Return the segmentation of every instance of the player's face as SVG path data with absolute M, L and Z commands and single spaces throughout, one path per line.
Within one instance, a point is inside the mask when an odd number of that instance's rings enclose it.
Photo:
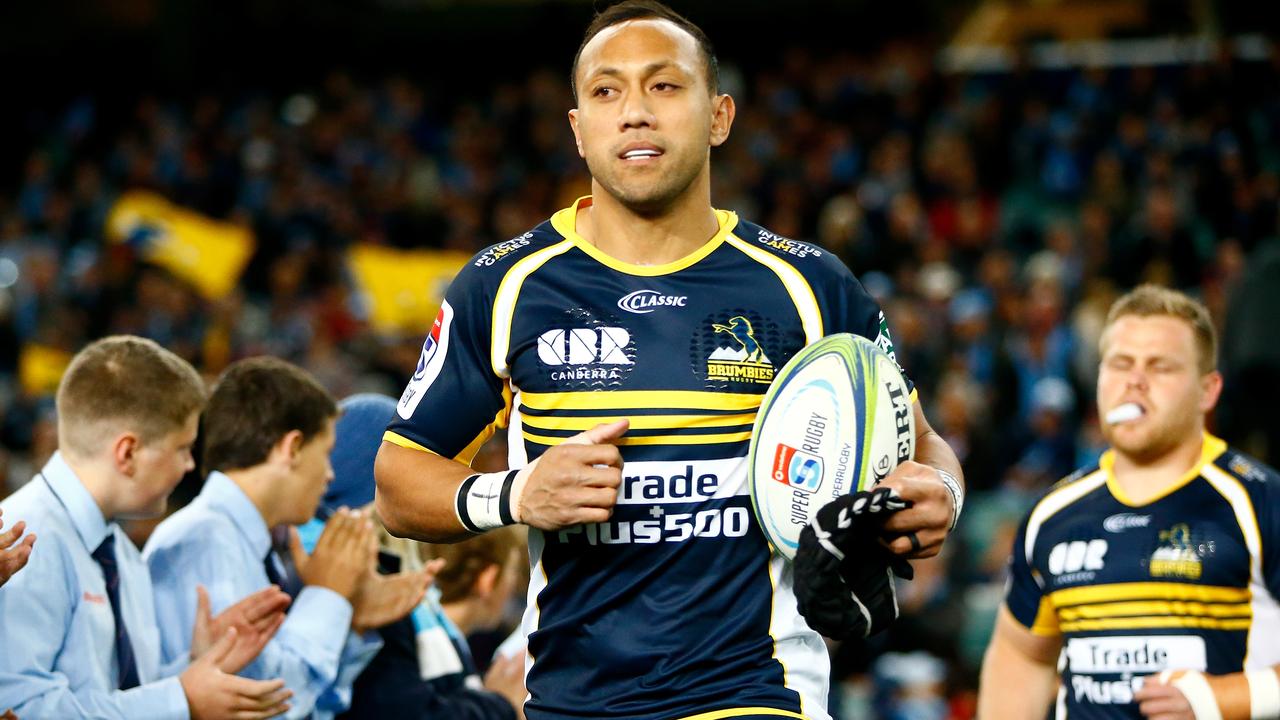
M 198 413 L 193 413 L 182 427 L 156 439 L 139 444 L 134 455 L 133 491 L 124 514 L 130 517 L 157 517 L 165 512 L 168 498 L 186 473 L 195 468 L 192 450 L 198 427 Z
M 576 80 L 579 107 L 568 113 L 577 143 L 598 188 L 639 214 L 661 213 L 692 190 L 698 181 L 709 182 L 709 150 L 726 140 L 733 117 L 733 100 L 725 95 L 713 96 L 708 85 L 705 62 L 694 37 L 666 20 L 643 20 L 628 21 L 608 28 L 596 35 L 582 50 Z
M 325 424 L 323 430 L 301 446 L 294 459 L 295 465 L 292 471 L 292 480 L 295 494 L 291 501 L 291 517 L 285 521 L 294 524 L 303 524 L 314 516 L 325 490 L 334 477 L 330 456 L 335 440 L 335 419 L 330 418 Z
M 1101 344 L 1103 350 L 1097 390 L 1097 401 L 1100 418 L 1123 403 L 1137 403 L 1144 412 L 1137 419 L 1112 425 L 1102 421 L 1102 433 L 1116 450 L 1142 461 L 1154 460 L 1197 436 L 1203 426 L 1203 417 L 1216 403 L 1221 381 L 1216 371 L 1204 375 L 1200 370 L 1193 331 L 1186 321 L 1170 316 L 1122 316 L 1105 331 Z

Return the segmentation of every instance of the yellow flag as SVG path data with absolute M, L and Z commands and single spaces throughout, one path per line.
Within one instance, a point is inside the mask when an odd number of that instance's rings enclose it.
M 27 394 L 33 396 L 51 395 L 55 392 L 62 377 L 72 358 L 71 354 L 63 350 L 49 346 L 36 343 L 25 343 L 21 349 L 18 362 L 18 373 L 20 385 Z
M 351 247 L 348 257 L 353 276 L 369 310 L 369 322 L 376 331 L 388 334 L 406 334 L 417 337 L 429 330 L 439 310 L 445 291 L 455 275 L 470 258 L 464 253 L 421 250 L 399 250 L 376 245 L 362 244 Z
M 207 299 L 220 299 L 233 290 L 255 249 L 255 241 L 250 230 L 237 224 L 216 220 L 174 204 L 154 193 L 143 191 L 131 191 L 122 195 L 109 213 L 106 224 L 108 238 L 115 242 L 135 245 L 143 258 L 168 270 L 191 285 Z

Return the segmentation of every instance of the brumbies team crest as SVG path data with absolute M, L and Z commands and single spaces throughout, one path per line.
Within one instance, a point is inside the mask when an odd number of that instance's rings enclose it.
M 769 355 L 777 349 L 778 331 L 776 324 L 748 311 L 729 311 L 707 317 L 695 338 L 691 350 L 691 363 L 695 372 L 704 377 L 709 387 L 742 387 L 771 384 L 776 367 Z

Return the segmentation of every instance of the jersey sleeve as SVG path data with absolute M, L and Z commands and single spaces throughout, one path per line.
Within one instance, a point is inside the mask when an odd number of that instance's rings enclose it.
M 844 264 L 831 253 L 826 253 L 822 259 L 828 262 L 834 275 L 830 280 L 832 285 L 823 304 L 825 330 L 827 334 L 846 332 L 861 336 L 873 342 L 894 360 L 913 393 L 915 389 L 914 383 L 899 362 L 886 316 L 877 302 Z
M 493 292 L 487 285 L 483 270 L 468 263 L 450 285 L 438 314 L 424 342 L 416 368 L 398 402 L 396 414 L 388 426 L 385 440 L 402 446 L 425 450 L 469 464 L 481 445 L 500 427 L 505 427 L 509 411 L 510 394 L 506 380 L 496 375 L 490 361 Z
M 1267 467 L 1264 472 L 1266 478 L 1261 483 L 1262 502 L 1254 504 L 1257 511 L 1262 547 L 1262 567 L 1265 583 L 1273 598 L 1280 600 L 1280 474 L 1273 469 Z
M 1029 553 L 1026 544 L 1030 515 L 1021 524 L 1015 538 L 1010 558 L 1006 590 L 1005 603 L 1015 620 L 1037 636 L 1052 637 L 1060 634 L 1056 613 L 1048 596 L 1041 585 L 1041 577 L 1028 557 Z

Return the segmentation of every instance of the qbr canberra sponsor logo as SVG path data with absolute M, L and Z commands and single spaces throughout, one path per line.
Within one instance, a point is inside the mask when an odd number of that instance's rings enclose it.
M 620 378 L 620 368 L 634 365 L 633 355 L 628 352 L 631 344 L 630 334 L 625 328 L 600 326 L 591 328 L 554 329 L 543 333 L 538 337 L 537 349 L 539 361 L 545 365 L 557 368 L 552 374 L 552 380 L 606 380 Z
M 664 307 L 686 307 L 688 296 L 676 295 L 665 295 L 657 291 L 648 289 L 641 289 L 628 294 L 618 300 L 617 305 L 622 310 L 637 314 L 647 314 Z
M 1052 548 L 1048 557 L 1048 570 L 1053 575 L 1056 585 L 1091 581 L 1104 566 L 1104 559 L 1108 549 L 1107 541 L 1100 539 L 1084 541 L 1072 541 L 1059 543 Z
M 727 335 L 727 344 L 720 345 L 708 357 L 706 373 L 708 380 L 730 381 L 760 384 L 768 384 L 772 382 L 775 370 L 760 343 L 755 339 L 753 326 L 746 317 L 739 315 L 731 318 L 725 323 L 712 323 L 714 333 Z
M 1120 513 L 1107 517 L 1103 522 L 1103 526 L 1106 531 L 1112 533 L 1120 533 L 1129 529 L 1149 527 L 1151 520 L 1151 515 L 1140 515 L 1132 513 Z

